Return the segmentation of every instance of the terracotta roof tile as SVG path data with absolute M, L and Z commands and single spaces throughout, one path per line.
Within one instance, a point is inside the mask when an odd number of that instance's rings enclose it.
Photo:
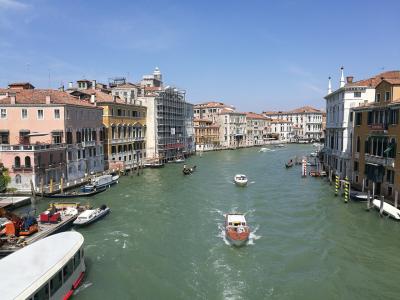
M 79 92 L 89 95 L 95 95 L 96 102 L 99 103 L 105 103 L 114 102 L 120 104 L 125 104 L 125 101 L 118 97 L 115 98 L 115 102 L 113 96 L 110 94 L 108 94 L 99 90 L 91 89 L 87 89 L 85 90 L 80 90 Z
M 80 100 L 66 92 L 56 90 L 44 89 L 33 89 L 31 90 L 15 90 L 15 100 L 16 104 L 28 104 L 26 105 L 33 104 L 31 105 L 40 104 L 46 104 L 46 96 L 50 96 L 50 102 L 53 104 L 65 104 L 83 106 L 98 108 L 90 103 L 86 101 Z M 11 99 L 9 96 L 8 98 L 0 99 L 0 104 L 11 104 Z
M 366 86 L 375 87 L 381 82 L 381 78 L 388 79 L 396 79 L 400 78 L 400 71 L 388 71 L 378 74 L 373 77 L 351 83 L 348 83 L 344 86 Z
M 247 118 L 252 119 L 258 119 L 267 120 L 267 116 L 266 118 L 264 115 L 251 112 L 247 112 L 246 115 Z

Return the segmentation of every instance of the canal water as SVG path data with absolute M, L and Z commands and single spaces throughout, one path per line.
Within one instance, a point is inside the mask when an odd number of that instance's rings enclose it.
M 375 211 L 366 212 L 366 204 L 351 202 L 345 205 L 342 198 L 333 196 L 333 187 L 324 179 L 307 177 L 302 179 L 299 165 L 287 170 L 283 165 L 290 157 L 308 154 L 313 150 L 310 145 L 289 145 L 288 147 L 264 153 L 258 152 L 259 148 L 214 152 L 192 157 L 186 163 L 197 166 L 197 171 L 192 176 L 182 176 L 182 164 L 168 164 L 164 169 L 146 169 L 141 176 L 124 176 L 119 184 L 106 192 L 84 201 L 97 206 L 106 203 L 113 210 L 106 218 L 86 228 L 77 230 L 84 235 L 87 275 L 84 282 L 75 295 L 75 299 L 323 299 L 400 299 L 400 224 L 382 217 Z M 230 246 L 224 238 L 223 228 L 224 216 L 228 212 L 245 212 L 252 231 L 250 242 L 240 249 Z M 248 174 L 250 184 L 244 188 L 236 187 L 231 180 L 236 173 Z M 48 204 L 44 201 L 37 205 L 43 208 Z

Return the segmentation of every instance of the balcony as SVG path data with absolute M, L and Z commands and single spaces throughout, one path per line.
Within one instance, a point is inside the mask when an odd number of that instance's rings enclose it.
M 91 147 L 96 145 L 96 141 L 82 141 L 82 147 Z
M 24 165 L 17 166 L 13 165 L 12 168 L 13 172 L 31 172 L 33 171 L 33 167 L 31 166 L 22 166 Z
M 0 145 L 0 151 L 14 151 L 18 152 L 25 151 L 32 151 L 55 150 L 59 150 L 64 148 L 67 146 L 64 144 L 34 144 L 30 145 Z
M 372 155 L 368 154 L 365 154 L 365 162 L 368 163 L 376 164 L 381 165 L 386 167 L 390 167 L 394 168 L 395 166 L 395 159 L 393 158 L 386 158 Z

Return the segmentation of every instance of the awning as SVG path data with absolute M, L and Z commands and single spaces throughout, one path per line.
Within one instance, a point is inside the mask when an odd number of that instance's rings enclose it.
M 45 136 L 49 134 L 50 133 L 44 133 L 35 132 L 25 135 L 31 137 L 38 136 Z
M 0 129 L 0 133 L 9 133 L 9 130 L 5 129 Z
M 379 166 L 379 164 L 373 163 L 371 163 L 367 162 L 366 164 L 368 165 L 375 166 L 375 167 Z

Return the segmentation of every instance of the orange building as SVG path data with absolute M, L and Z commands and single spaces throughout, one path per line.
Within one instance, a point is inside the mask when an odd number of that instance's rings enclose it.
M 199 151 L 213 150 L 219 148 L 220 145 L 219 140 L 219 130 L 220 126 L 214 123 L 210 120 L 204 119 L 193 119 L 194 126 L 196 143 L 196 150 Z
M 368 190 L 375 194 L 384 196 L 385 198 L 394 199 L 400 188 L 400 157 L 397 151 L 397 145 L 400 135 L 399 115 L 400 105 L 400 79 L 388 79 L 382 78 L 380 82 L 376 87 L 376 97 L 375 102 L 366 104 L 362 106 L 354 108 L 351 118 L 354 125 L 354 132 L 352 146 L 352 152 L 353 184 L 361 189 Z

